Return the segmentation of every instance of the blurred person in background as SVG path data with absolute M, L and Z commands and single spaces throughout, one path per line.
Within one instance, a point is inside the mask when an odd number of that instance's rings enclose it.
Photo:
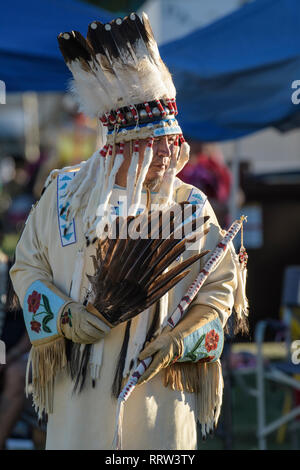
M 13 263 L 12 258 L 0 249 L 0 338 L 6 345 L 6 363 L 0 366 L 0 449 L 4 449 L 6 441 L 10 436 L 21 416 L 25 403 L 25 381 L 26 365 L 31 344 L 26 329 L 22 310 L 14 294 L 9 275 L 9 270 Z M 13 253 L 13 247 L 24 225 L 29 212 L 35 200 L 33 189 L 39 168 L 45 157 L 41 157 L 36 163 L 29 163 L 21 154 L 13 154 L 2 157 L 0 170 L 1 184 L 1 195 L 5 203 L 1 208 L 2 216 L 0 220 L 0 248 L 4 240 L 9 253 Z
M 225 163 L 223 155 L 221 150 L 217 144 L 192 141 L 191 146 L 190 160 L 178 175 L 179 178 L 186 183 L 191 184 L 200 189 L 208 196 L 220 224 L 222 228 L 226 228 L 230 224 L 229 215 L 229 200 L 231 188 L 231 174 Z
M 8 302 L 9 270 L 12 264 L 7 255 L 0 249 L 0 339 L 5 343 L 6 351 L 6 363 L 0 366 L 0 449 L 4 449 L 6 440 L 10 435 L 20 417 L 25 401 L 25 380 L 26 364 L 30 347 L 30 341 L 25 326 L 22 309 L 16 304 L 12 310 L 8 309 Z M 3 225 L 1 222 L 0 227 L 0 248 L 3 238 Z
M 24 223 L 32 205 L 35 201 L 35 197 L 33 194 L 33 187 L 40 162 L 30 163 L 20 154 L 13 154 L 3 158 L 1 163 L 0 176 L 2 182 L 1 195 L 6 201 L 6 205 L 2 208 L 2 218 L 5 219 L 5 233 L 19 233 Z M 11 169 L 8 172 L 7 168 Z M 5 178 L 2 177 L 6 174 Z

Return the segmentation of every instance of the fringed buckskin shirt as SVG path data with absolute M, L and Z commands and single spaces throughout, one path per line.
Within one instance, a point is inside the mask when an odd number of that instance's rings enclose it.
M 137 387 L 127 401 L 125 407 L 123 427 L 123 449 L 165 449 L 192 450 L 197 448 L 197 420 L 210 413 L 216 402 L 210 399 L 210 386 L 216 387 L 219 407 L 222 399 L 222 387 L 223 381 L 219 361 L 213 363 L 202 364 L 202 369 L 195 374 L 199 383 L 196 392 L 187 391 L 183 385 L 182 390 L 173 390 L 170 386 L 164 387 L 164 370 L 161 370 L 151 381 Z M 74 384 L 69 375 L 67 367 L 56 375 L 55 381 L 53 413 L 49 414 L 48 419 L 46 449 L 111 449 L 114 431 L 117 400 L 112 397 L 111 389 L 117 362 L 123 340 L 126 325 L 123 323 L 112 329 L 105 337 L 100 376 L 93 387 L 89 379 L 81 393 L 73 393 Z M 70 237 L 64 241 L 59 211 L 59 185 L 57 176 L 50 184 L 38 203 L 32 209 L 21 237 L 16 249 L 16 261 L 10 272 L 14 287 L 22 306 L 27 289 L 33 282 L 38 280 L 51 282 L 66 295 L 70 295 L 71 284 L 78 250 L 85 246 L 85 240 L 82 228 L 82 212 L 76 215 Z M 191 305 L 199 305 L 199 315 L 216 313 L 224 327 L 233 309 L 237 284 L 236 266 L 233 249 L 229 249 L 216 270 L 210 275 Z M 187 252 L 189 256 L 203 249 L 214 250 L 222 237 L 222 233 L 212 208 L 205 195 L 199 190 L 181 182 L 177 177 L 174 192 L 174 198 L 176 202 L 188 200 L 193 203 L 199 203 L 203 206 L 202 215 L 210 217 L 209 223 L 210 229 L 209 233 L 200 239 L 198 248 Z M 174 288 L 169 292 L 167 308 L 168 316 L 172 313 L 207 260 L 208 254 L 190 267 L 190 273 Z M 93 274 L 91 255 L 95 252 L 92 245 L 85 250 L 83 273 Z M 80 301 L 84 299 L 88 285 L 88 278 L 83 274 L 80 287 Z M 125 190 L 115 187 L 111 199 L 113 206 L 117 207 L 120 194 L 124 194 Z M 135 317 L 132 321 L 129 344 L 136 330 L 139 319 Z M 151 314 L 148 320 L 150 325 Z

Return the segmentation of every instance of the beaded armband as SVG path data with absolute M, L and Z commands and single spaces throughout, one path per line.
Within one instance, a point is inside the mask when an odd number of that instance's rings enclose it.
M 177 362 L 215 362 L 221 355 L 224 343 L 224 335 L 221 322 L 219 318 L 215 318 L 188 336 L 183 341 L 183 346 L 184 348 L 182 357 Z
M 34 281 L 27 290 L 24 300 L 23 307 L 23 311 L 25 323 L 30 339 L 33 344 L 40 343 L 42 339 L 43 342 L 50 338 L 60 336 L 57 327 L 57 318 L 66 300 L 60 297 L 49 288 L 41 281 Z

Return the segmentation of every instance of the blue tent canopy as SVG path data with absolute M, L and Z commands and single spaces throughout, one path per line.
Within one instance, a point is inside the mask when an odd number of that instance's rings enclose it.
M 291 96 L 294 91 L 291 87 L 293 80 L 300 80 L 300 10 L 298 0 L 256 0 L 214 23 L 183 38 L 161 47 L 161 54 L 173 74 L 177 90 L 180 123 L 186 135 L 195 139 L 216 141 L 237 138 L 270 126 L 285 130 L 300 126 L 300 108 L 291 102 Z M 11 0 L 1 7 L 0 24 L 0 80 L 5 81 L 7 92 L 38 91 L 65 91 L 70 75 L 58 48 L 56 37 L 60 32 L 75 29 L 85 35 L 89 23 L 96 19 L 106 22 L 112 20 L 109 13 L 76 0 L 26 0 Z
M 183 38 L 161 47 L 161 55 L 173 74 L 177 92 L 178 107 L 180 111 L 179 119 L 185 134 L 193 138 L 208 141 L 218 141 L 237 138 L 259 130 L 270 125 L 284 131 L 300 126 L 300 108 L 292 103 L 291 96 L 294 91 L 291 87 L 294 80 L 300 80 L 300 9 L 298 0 L 256 0 L 214 23 Z
M 1 5 L 0 26 L 0 80 L 4 81 L 8 92 L 39 91 L 61 91 L 66 89 L 68 80 L 71 76 L 63 60 L 57 44 L 57 36 L 61 31 L 77 30 L 86 35 L 88 24 L 94 20 L 99 20 L 106 23 L 112 19 L 111 15 L 105 11 L 76 0 L 24 0 L 10 0 Z

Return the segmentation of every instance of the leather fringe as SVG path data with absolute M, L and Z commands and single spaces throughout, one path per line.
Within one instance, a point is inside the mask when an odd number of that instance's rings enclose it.
M 166 368 L 164 376 L 164 385 L 169 387 L 174 390 L 190 392 L 196 394 L 197 406 L 197 417 L 201 426 L 202 437 L 205 438 L 217 425 L 221 409 L 224 382 L 223 381 L 221 364 L 218 360 L 211 363 L 198 362 L 194 363 L 176 363 Z
M 32 347 L 29 355 L 26 374 L 26 396 L 28 397 L 29 393 L 32 393 L 34 407 L 41 420 L 43 412 L 48 413 L 53 413 L 54 381 L 56 374 L 64 368 L 67 363 L 65 347 L 65 340 L 63 337 L 59 337 L 49 343 L 42 344 Z M 29 385 L 29 375 L 30 365 L 32 369 L 32 383 Z
M 238 256 L 235 251 L 235 250 L 232 244 L 230 248 L 232 258 L 234 262 L 236 267 L 237 281 L 237 287 L 235 292 L 234 307 L 234 329 L 233 333 L 236 334 L 240 333 L 243 335 L 247 335 L 249 332 L 249 323 L 248 319 L 249 311 L 249 305 L 246 293 L 246 289 L 247 269 L 240 264 Z

